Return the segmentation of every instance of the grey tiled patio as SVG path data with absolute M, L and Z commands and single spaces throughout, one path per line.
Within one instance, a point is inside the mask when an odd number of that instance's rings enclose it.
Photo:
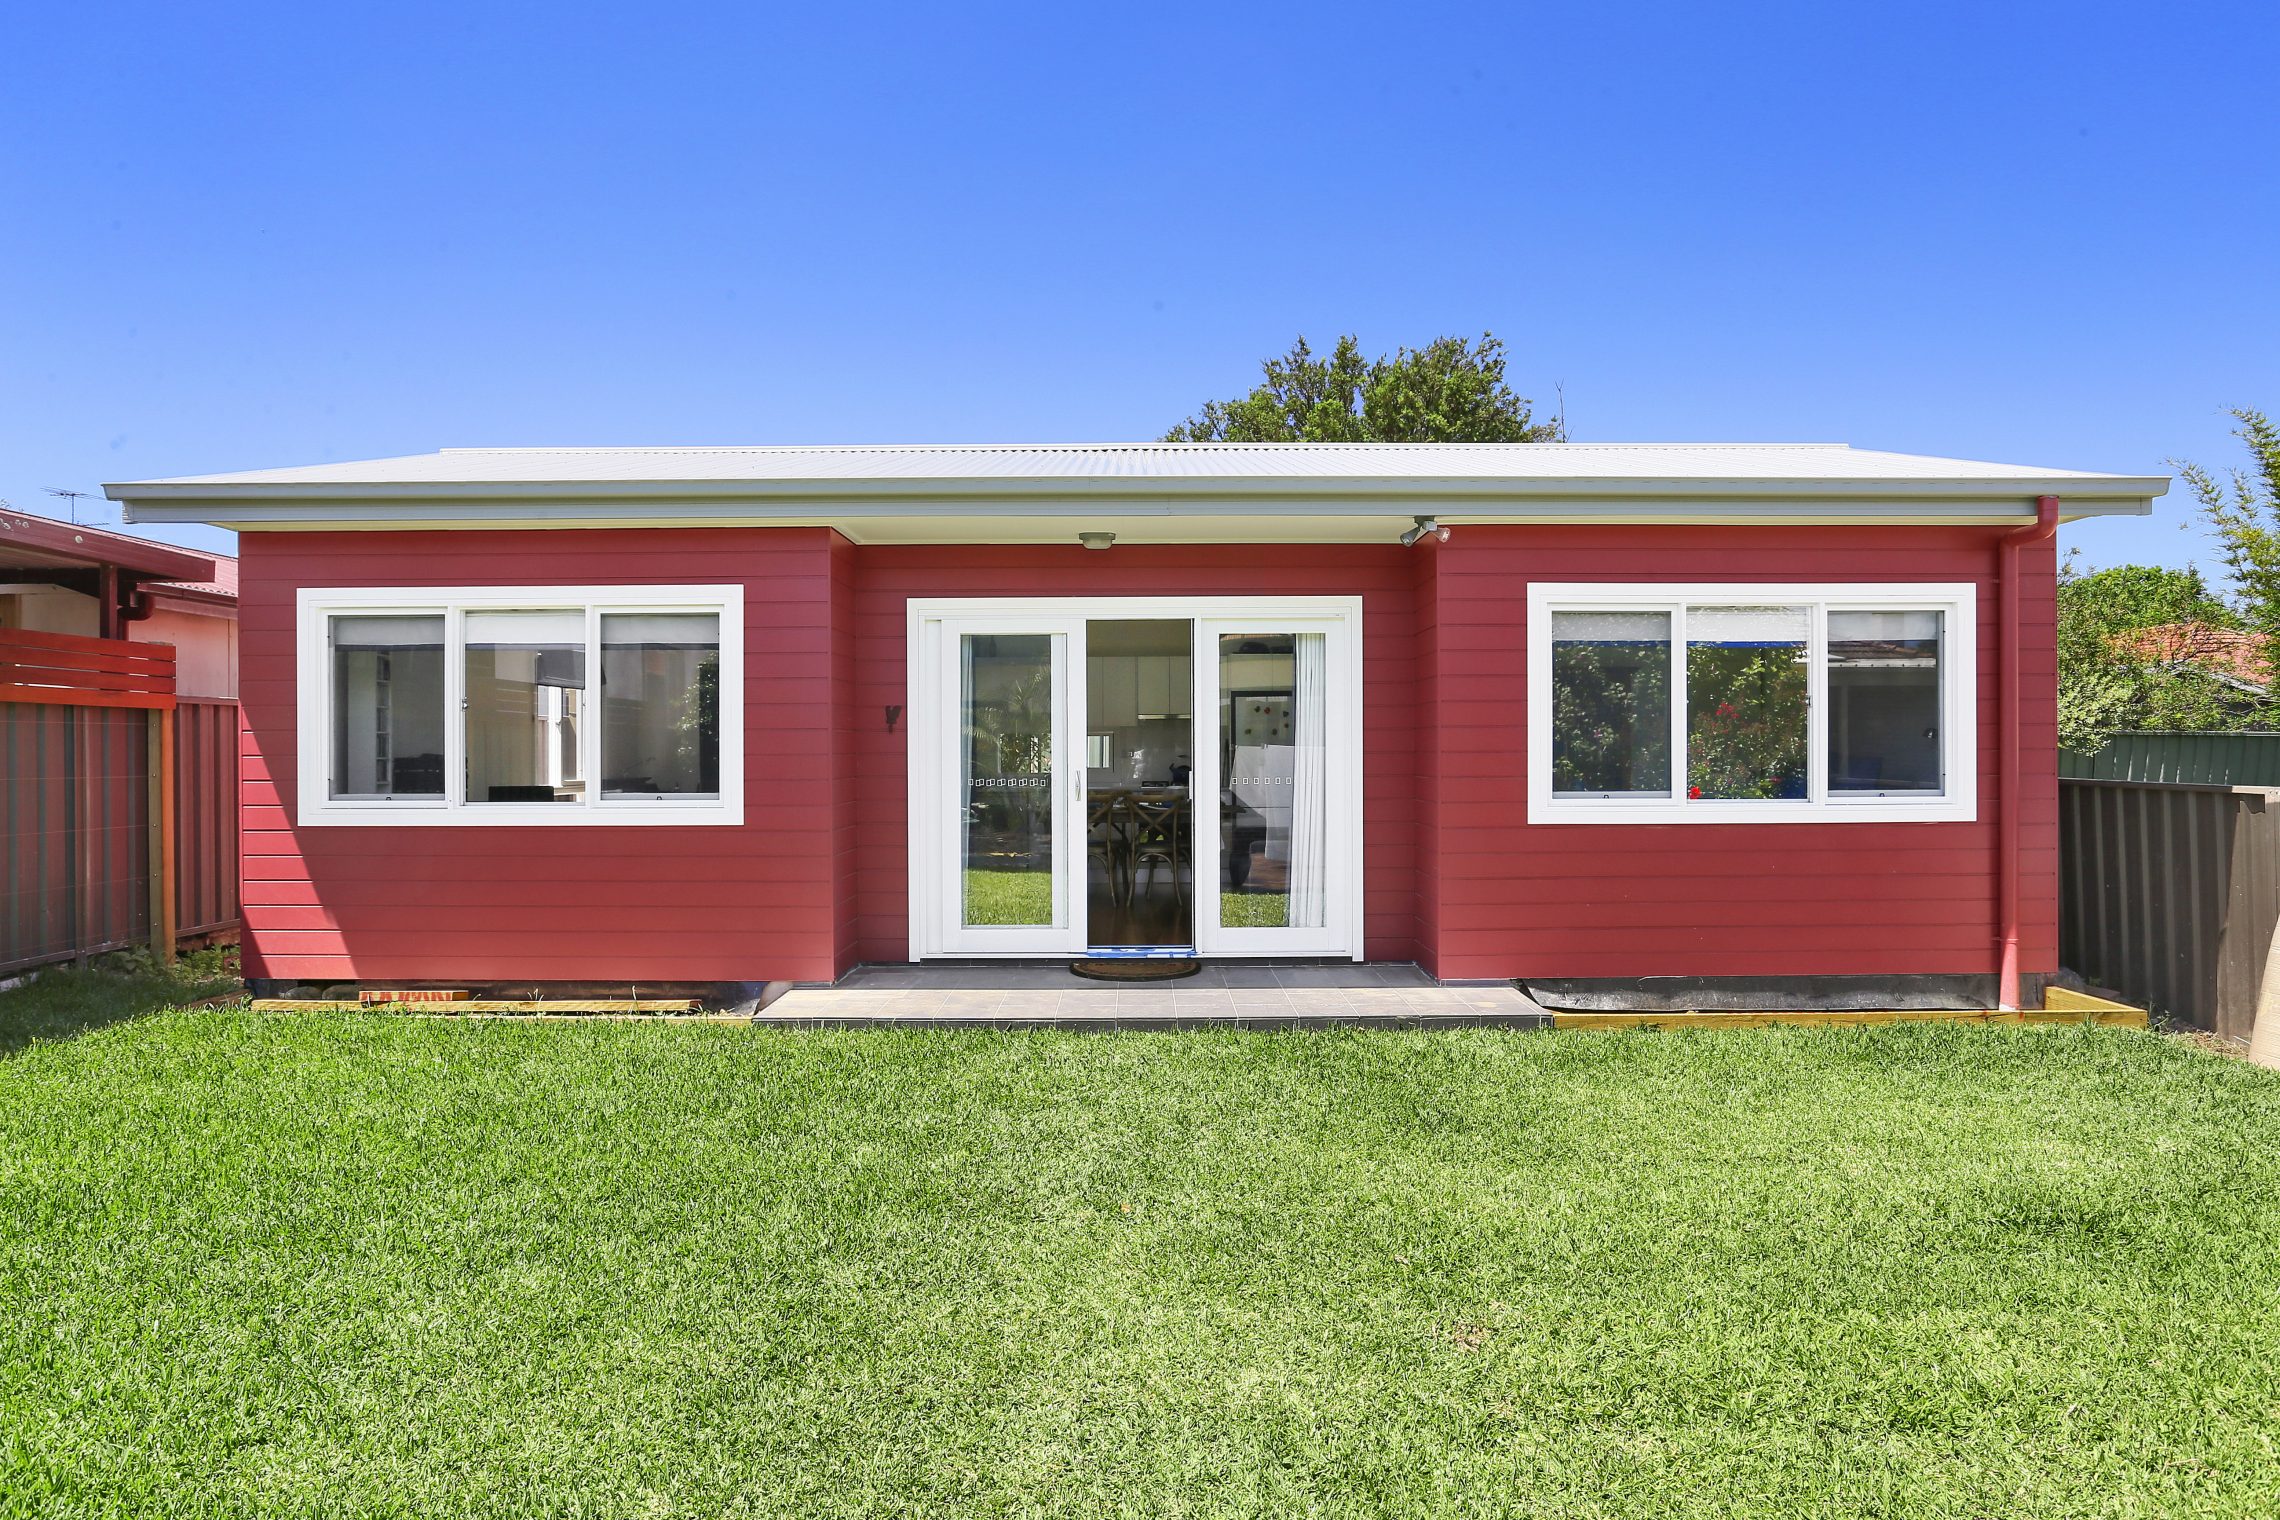
M 1191 978 L 1144 984 L 1096 982 L 1075 976 L 1065 961 L 861 966 L 833 986 L 797 986 L 759 1013 L 760 1021 L 800 1024 L 923 1024 L 959 1026 L 1148 1028 L 1219 1024 L 1253 1027 L 1286 1027 L 1334 1024 L 1538 1024 L 1545 1012 L 1510 984 L 1443 986 L 1409 964 L 1208 962 Z

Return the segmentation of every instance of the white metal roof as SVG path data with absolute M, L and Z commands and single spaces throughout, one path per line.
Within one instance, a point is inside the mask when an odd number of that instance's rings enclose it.
M 124 483 L 105 488 L 134 521 L 204 521 L 239 527 L 828 523 L 865 540 L 958 541 L 977 537 L 1052 540 L 1079 516 L 1100 527 L 1155 520 L 1155 538 L 1367 537 L 1425 511 L 1453 521 L 2008 521 L 2031 513 L 2035 496 L 2059 495 L 2066 516 L 2145 512 L 2168 485 L 2166 477 L 2131 477 L 1850 448 L 1842 444 L 1172 444 L 1059 444 L 449 449 L 401 457 Z
M 2090 473 L 1851 448 L 1847 444 L 1595 443 L 1479 444 L 1237 444 L 1110 443 L 1070 444 L 555 448 L 447 448 L 428 454 L 188 477 L 113 487 L 115 493 L 155 485 L 242 486 L 725 482 L 1115 479 L 1301 479 L 1569 481 L 2062 481 L 2085 483 L 2115 479 Z

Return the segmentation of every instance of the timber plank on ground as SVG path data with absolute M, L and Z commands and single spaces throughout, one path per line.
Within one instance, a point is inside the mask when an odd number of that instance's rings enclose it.
M 695 999 L 638 999 L 495 1000 L 473 999 L 446 1003 L 422 1002 L 400 1006 L 416 1007 L 421 1013 L 445 1016 L 472 1015 L 647 1015 L 692 1013 L 700 1007 Z M 371 1011 L 384 1006 L 352 1000 L 268 998 L 251 1000 L 250 1009 L 259 1012 L 323 1011 Z
M 2108 1027 L 2146 1029 L 2147 1012 L 2092 997 L 2072 1004 L 2058 1000 L 2054 988 L 2043 1009 L 2013 1010 L 1924 1010 L 1638 1011 L 1552 1011 L 1553 1028 L 1570 1030 L 1756 1028 L 1780 1025 L 1874 1025 L 1907 1023 L 2054 1024 L 2095 1024 Z

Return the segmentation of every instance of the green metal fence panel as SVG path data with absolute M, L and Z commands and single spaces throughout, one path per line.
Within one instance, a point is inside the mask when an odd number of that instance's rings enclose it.
M 2091 755 L 2061 750 L 2059 771 L 2062 778 L 2205 785 L 2280 786 L 2280 732 L 2241 732 L 2132 731 L 2113 734 L 2104 748 Z

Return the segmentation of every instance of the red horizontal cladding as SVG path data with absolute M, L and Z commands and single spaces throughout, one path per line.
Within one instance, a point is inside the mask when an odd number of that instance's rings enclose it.
M 907 955 L 908 906 L 907 729 L 889 735 L 879 717 L 883 706 L 907 704 L 907 605 L 912 599 L 1072 596 L 1361 596 L 1366 789 L 1364 897 L 1368 954 L 1407 960 L 1414 955 L 1414 852 L 1404 847 L 1415 829 L 1413 760 L 1418 712 L 1415 681 L 1414 564 L 1409 551 L 1388 543 L 1367 545 L 1121 545 L 1103 554 L 1068 545 L 858 546 L 853 554 L 854 723 L 848 732 L 856 793 L 857 879 L 851 928 L 858 960 L 894 960 Z
M 1914 943 L 1898 950 L 1862 948 L 1833 941 L 1805 938 L 1784 956 L 1780 973 L 1766 970 L 1767 951 L 1759 947 L 1731 949 L 1722 937 L 1714 941 L 1677 939 L 1644 945 L 1625 943 L 1610 949 L 1559 945 L 1550 952 L 1559 969 L 1509 970 L 1516 960 L 1533 961 L 1539 953 L 1498 944 L 1482 947 L 1460 944 L 1442 948 L 1437 976 L 1452 980 L 1624 978 L 1694 976 L 1749 978 L 1773 975 L 1862 976 L 1991 975 L 1990 955 Z
M 494 982 L 826 979 L 833 974 L 834 806 L 840 784 L 833 716 L 835 690 L 829 531 L 818 529 L 659 529 L 247 535 L 242 545 L 243 786 L 245 937 L 251 974 L 307 980 L 367 980 L 378 976 Z M 638 585 L 741 585 L 745 628 L 746 819 L 742 825 L 297 826 L 295 600 L 302 588 Z
M 1563 526 L 1462 527 L 1420 573 L 1420 666 L 1432 669 L 1431 736 L 1422 791 L 1435 801 L 1422 847 L 1432 880 L 1422 897 L 1429 958 L 1441 976 L 1744 975 L 1992 971 L 1995 957 L 1999 726 L 1995 528 Z M 1530 583 L 1971 583 L 1977 590 L 1980 819 L 1973 823 L 1800 825 L 1530 825 L 1526 807 L 1526 604 Z M 2048 550 L 2025 556 L 2027 629 L 2020 666 L 2028 688 L 2025 785 L 2012 803 L 2022 830 L 2031 970 L 2051 969 L 2057 863 L 2051 599 L 2055 562 Z

